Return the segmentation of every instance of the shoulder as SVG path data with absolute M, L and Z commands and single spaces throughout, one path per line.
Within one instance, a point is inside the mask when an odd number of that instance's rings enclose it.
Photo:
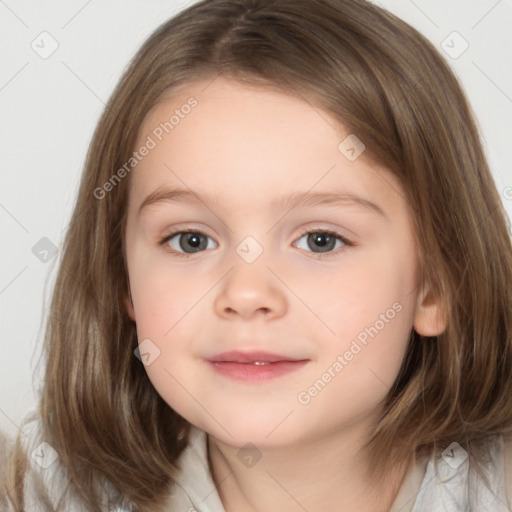
M 24 509 L 38 511 L 53 505 L 50 490 L 48 483 L 52 480 L 52 475 L 55 471 L 55 462 L 51 447 L 45 446 L 42 442 L 40 423 L 35 412 L 33 411 L 24 419 L 16 437 L 2 433 L 1 440 L 0 461 L 2 477 L 2 489 L 3 499 L 2 504 L 7 506 L 4 497 L 9 496 L 9 505 L 14 506 L 12 500 L 22 500 Z M 16 501 L 16 508 L 20 507 L 19 501 Z
M 512 433 L 510 434 L 502 436 L 503 443 L 504 465 L 504 479 L 507 501 L 508 506 L 512 509 Z
M 69 492 L 68 486 L 69 482 L 56 450 L 44 438 L 42 420 L 33 410 L 26 418 L 20 430 L 20 438 L 25 462 L 25 470 L 22 482 L 15 481 L 23 486 L 24 509 L 34 512 L 53 510 L 72 510 L 78 512 L 88 512 L 82 501 Z M 4 465 L 4 461 L 11 457 L 14 441 L 10 438 L 7 443 L 3 443 L 0 464 Z M 128 512 L 132 509 L 126 507 L 104 508 L 110 512 Z M 12 461 L 8 461 L 10 466 L 7 470 L 12 470 Z
M 64 498 L 68 481 L 60 463 L 58 454 L 51 444 L 44 440 L 42 420 L 33 410 L 26 418 L 20 429 L 20 436 L 25 462 L 25 470 L 22 483 L 25 509 L 33 511 L 48 510 L 48 507 L 56 508 L 66 502 Z M 76 503 L 72 503 L 77 511 L 85 510 Z
M 411 512 L 423 512 L 433 510 L 447 512 L 466 510 L 472 511 L 489 510 L 496 512 L 510 512 L 512 501 L 512 438 L 501 435 L 492 435 L 479 442 L 471 444 L 472 458 L 458 443 L 454 442 L 444 450 L 441 456 L 437 459 L 432 455 L 427 465 L 425 475 Z M 478 458 L 478 467 L 474 461 Z
M 174 483 L 168 506 L 169 510 L 178 510 L 200 512 L 225 512 L 211 475 L 208 462 L 208 450 L 207 433 L 191 425 L 188 445 L 178 459 L 179 472 Z

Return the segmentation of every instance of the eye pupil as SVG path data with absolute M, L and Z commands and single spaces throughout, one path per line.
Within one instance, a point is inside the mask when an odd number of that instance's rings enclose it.
M 308 236 L 308 244 L 310 248 L 314 249 L 314 248 L 318 249 L 319 247 L 325 250 L 319 252 L 326 252 L 333 249 L 336 241 L 335 237 L 332 236 L 327 233 L 313 233 Z M 316 246 L 310 245 L 312 240 Z
M 192 252 L 197 252 L 205 248 L 207 244 L 207 240 L 198 233 L 182 233 L 179 240 L 180 246 L 186 253 L 188 249 L 192 249 Z
M 315 237 L 315 242 L 321 246 L 324 246 L 326 243 L 326 239 L 329 237 L 322 234 L 316 234 Z
M 191 243 L 192 246 L 197 247 L 200 242 L 196 234 L 190 234 L 188 239 L 188 243 Z

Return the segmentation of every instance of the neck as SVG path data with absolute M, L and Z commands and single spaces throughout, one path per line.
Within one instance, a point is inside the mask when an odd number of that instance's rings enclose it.
M 302 440 L 296 444 L 247 453 L 247 457 L 241 457 L 245 453 L 239 448 L 228 445 L 208 436 L 209 464 L 213 479 L 226 512 L 275 512 L 279 511 L 300 512 L 348 511 L 355 512 L 361 511 L 388 512 L 398 492 L 410 461 L 405 461 L 391 471 L 381 483 L 377 484 L 368 479 L 368 463 L 361 450 L 363 439 L 354 429 L 329 432 L 320 438 Z M 240 459 L 248 459 L 243 464 Z

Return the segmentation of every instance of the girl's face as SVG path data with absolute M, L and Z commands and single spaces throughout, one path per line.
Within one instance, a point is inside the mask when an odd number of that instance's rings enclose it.
M 380 404 L 397 376 L 412 328 L 425 335 L 434 335 L 444 330 L 435 303 L 423 301 L 410 209 L 398 180 L 384 168 L 367 162 L 362 145 L 327 113 L 298 98 L 221 79 L 191 83 L 156 105 L 144 121 L 136 148 L 136 165 L 131 172 L 126 247 L 132 301 L 127 297 L 126 306 L 137 327 L 140 349 L 147 374 L 161 397 L 184 418 L 224 442 L 237 447 L 250 442 L 261 448 L 314 440 L 343 427 L 367 428 L 380 411 Z M 247 356 L 247 363 L 211 363 L 213 357 L 234 350 Z M 275 363 L 251 352 L 263 352 L 302 362 Z

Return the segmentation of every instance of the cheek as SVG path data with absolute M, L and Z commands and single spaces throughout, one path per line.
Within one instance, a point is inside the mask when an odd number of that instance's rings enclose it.
M 378 321 L 383 314 L 392 319 L 395 324 L 395 318 L 403 319 L 404 313 L 396 314 L 396 309 L 402 308 L 407 311 L 413 306 L 414 294 L 414 261 L 409 254 L 401 254 L 393 249 L 392 244 L 382 244 L 377 250 L 355 252 L 343 262 L 336 271 L 329 269 L 323 273 L 317 273 L 314 279 L 306 280 L 306 287 L 301 288 L 301 295 L 307 297 L 313 311 L 341 338 L 353 337 Z M 412 318 L 407 317 L 407 321 L 412 322 Z M 400 306 L 392 308 L 397 302 Z
M 166 389 L 173 386 L 173 381 L 168 372 L 174 373 L 180 369 L 179 362 L 190 356 L 190 352 L 196 353 L 196 340 L 194 336 L 198 329 L 198 317 L 202 316 L 201 310 L 206 302 L 200 300 L 212 285 L 207 278 L 192 278 L 189 270 L 185 271 L 177 265 L 171 266 L 164 258 L 140 259 L 130 278 L 135 314 L 137 336 L 140 344 L 147 340 L 151 340 L 147 344 L 158 356 L 151 365 L 146 365 L 146 370 L 157 390 L 161 386 Z
M 415 300 L 414 288 L 415 270 L 415 260 L 412 253 L 396 250 L 400 245 L 387 242 L 371 253 L 361 253 L 352 255 L 349 263 L 341 268 L 334 276 L 330 274 L 316 283 L 323 292 L 316 294 L 317 299 L 313 306 L 322 320 L 333 332 L 323 329 L 324 336 L 315 335 L 320 347 L 319 356 L 323 365 L 327 368 L 335 362 L 338 355 L 345 355 L 346 365 L 343 370 L 348 381 L 363 384 L 369 379 L 376 380 L 375 374 L 390 386 L 394 380 L 402 362 L 413 325 Z
M 136 319 L 137 328 L 140 336 L 149 337 L 153 336 L 157 339 L 164 339 L 169 331 L 178 321 L 192 309 L 200 296 L 204 294 L 204 288 L 199 279 L 193 279 L 185 276 L 184 271 L 175 265 L 166 264 L 165 260 L 154 258 L 146 261 L 142 260 L 139 265 L 134 266 L 134 273 L 130 277 L 131 287 Z
M 314 372 L 305 383 L 297 400 L 306 416 L 319 417 L 329 411 L 325 426 L 333 427 L 377 410 L 396 379 L 406 352 L 412 323 L 412 308 L 396 302 L 390 309 L 376 307 L 375 311 L 383 314 L 384 320 L 374 315 L 374 311 L 368 311 L 355 321 L 349 315 L 337 323 L 338 333 L 336 342 L 328 345 L 323 341 L 320 358 Z M 364 321 L 364 315 L 371 320 Z
M 171 272 L 163 266 L 154 263 L 146 268 L 139 266 L 132 282 L 132 290 L 136 319 L 136 326 L 140 353 L 144 352 L 143 346 L 151 355 L 150 364 L 145 364 L 145 370 L 153 386 L 161 397 L 175 410 L 182 412 L 190 410 L 190 396 L 183 387 L 189 388 L 181 373 L 184 361 L 191 355 L 187 352 L 192 348 L 190 343 L 193 311 L 198 300 L 204 293 L 204 289 L 194 284 L 196 280 L 191 280 L 175 272 Z M 186 376 L 198 381 L 198 377 L 192 374 Z M 186 369 L 191 374 L 191 367 Z

